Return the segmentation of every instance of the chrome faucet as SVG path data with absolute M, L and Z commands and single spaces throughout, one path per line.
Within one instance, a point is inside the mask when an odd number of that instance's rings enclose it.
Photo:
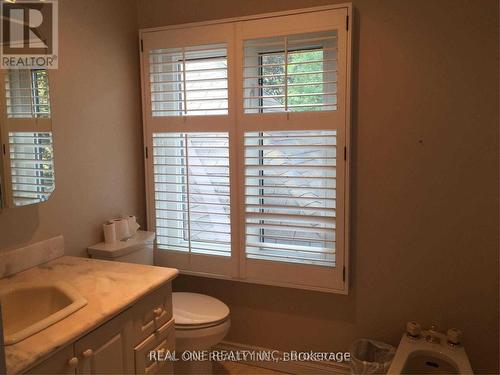
M 434 322 L 429 329 L 427 331 L 425 336 L 425 340 L 430 343 L 440 344 L 441 342 L 441 336 L 440 338 L 439 333 L 437 330 L 437 326 Z

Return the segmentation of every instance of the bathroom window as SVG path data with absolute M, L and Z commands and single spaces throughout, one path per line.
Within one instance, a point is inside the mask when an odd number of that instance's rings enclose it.
M 194 46 L 179 48 L 156 49 L 149 52 L 150 75 L 151 107 L 153 117 L 192 115 L 227 115 L 228 107 L 227 76 L 227 49 L 225 44 L 212 44 L 210 45 Z
M 257 283 L 341 293 L 347 293 L 348 229 L 348 180 L 350 35 L 347 29 L 349 7 L 334 6 L 329 9 L 300 10 L 283 14 L 195 25 L 179 25 L 163 29 L 141 31 L 145 137 L 148 190 L 148 227 L 157 233 L 156 263 L 176 268 L 183 273 Z

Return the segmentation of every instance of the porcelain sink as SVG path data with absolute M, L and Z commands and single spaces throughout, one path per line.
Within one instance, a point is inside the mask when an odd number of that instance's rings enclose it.
M 387 374 L 473 374 L 465 349 L 462 345 L 450 345 L 447 340 L 447 336 L 439 332 L 431 332 L 436 341 L 429 341 L 425 338 L 430 335 L 430 331 L 423 331 L 419 337 L 411 337 L 404 333 Z
M 403 374 L 416 374 L 420 375 L 431 374 L 459 374 L 458 368 L 453 362 L 452 360 L 443 355 L 439 355 L 439 353 L 426 352 L 422 351 L 423 352 L 415 352 L 410 355 L 403 369 Z
M 20 283 L 14 286 L 0 290 L 0 301 L 2 309 L 2 316 L 4 335 L 4 345 L 11 345 L 31 336 L 70 315 L 86 305 L 87 301 L 75 289 L 65 282 L 43 282 L 39 283 Z

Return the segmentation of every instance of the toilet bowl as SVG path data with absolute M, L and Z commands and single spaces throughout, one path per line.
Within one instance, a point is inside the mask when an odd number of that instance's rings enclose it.
M 404 334 L 401 340 L 390 368 L 389 367 L 388 374 L 473 374 L 471 366 L 464 348 L 462 345 L 450 345 L 445 335 L 438 332 L 433 333 L 435 340 L 430 343 L 425 337 L 426 333 L 424 331 L 424 335 L 415 338 Z
M 173 311 L 176 339 L 176 352 L 180 360 L 174 364 L 174 372 L 177 374 L 210 374 L 212 371 L 212 364 L 208 357 L 199 358 L 200 353 L 191 353 L 194 351 L 201 352 L 206 351 L 220 342 L 226 335 L 230 327 L 229 308 L 224 303 L 217 299 L 206 295 L 196 293 L 174 292 L 172 295 Z
M 208 349 L 219 343 L 226 335 L 230 327 L 229 308 L 224 303 L 217 299 L 206 295 L 195 293 L 176 292 L 172 293 L 173 312 L 176 335 L 176 351 L 193 350 L 203 350 Z
M 209 360 L 199 360 L 194 352 L 192 357 L 189 352 L 196 351 L 206 351 L 220 342 L 226 335 L 230 327 L 230 311 L 227 305 L 213 297 L 196 293 L 174 292 L 172 296 L 173 314 L 176 339 L 176 356 L 179 360 L 174 363 L 175 374 L 210 374 L 213 366 Z M 132 238 L 125 242 L 121 241 L 111 244 L 98 244 L 88 248 L 89 254 L 92 258 L 106 260 L 153 265 L 153 243 L 155 235 L 153 232 L 138 231 Z M 187 360 L 182 360 L 183 356 Z

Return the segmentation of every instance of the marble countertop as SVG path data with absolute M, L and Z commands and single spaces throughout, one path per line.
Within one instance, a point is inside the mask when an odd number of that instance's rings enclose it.
M 0 279 L 0 289 L 14 285 L 19 282 L 54 281 L 65 281 L 74 287 L 89 303 L 71 315 L 38 333 L 15 344 L 5 347 L 7 373 L 11 374 L 25 371 L 60 348 L 74 341 L 127 308 L 143 296 L 176 277 L 179 272 L 175 269 L 135 264 L 105 261 L 78 257 L 64 256 L 19 273 Z

